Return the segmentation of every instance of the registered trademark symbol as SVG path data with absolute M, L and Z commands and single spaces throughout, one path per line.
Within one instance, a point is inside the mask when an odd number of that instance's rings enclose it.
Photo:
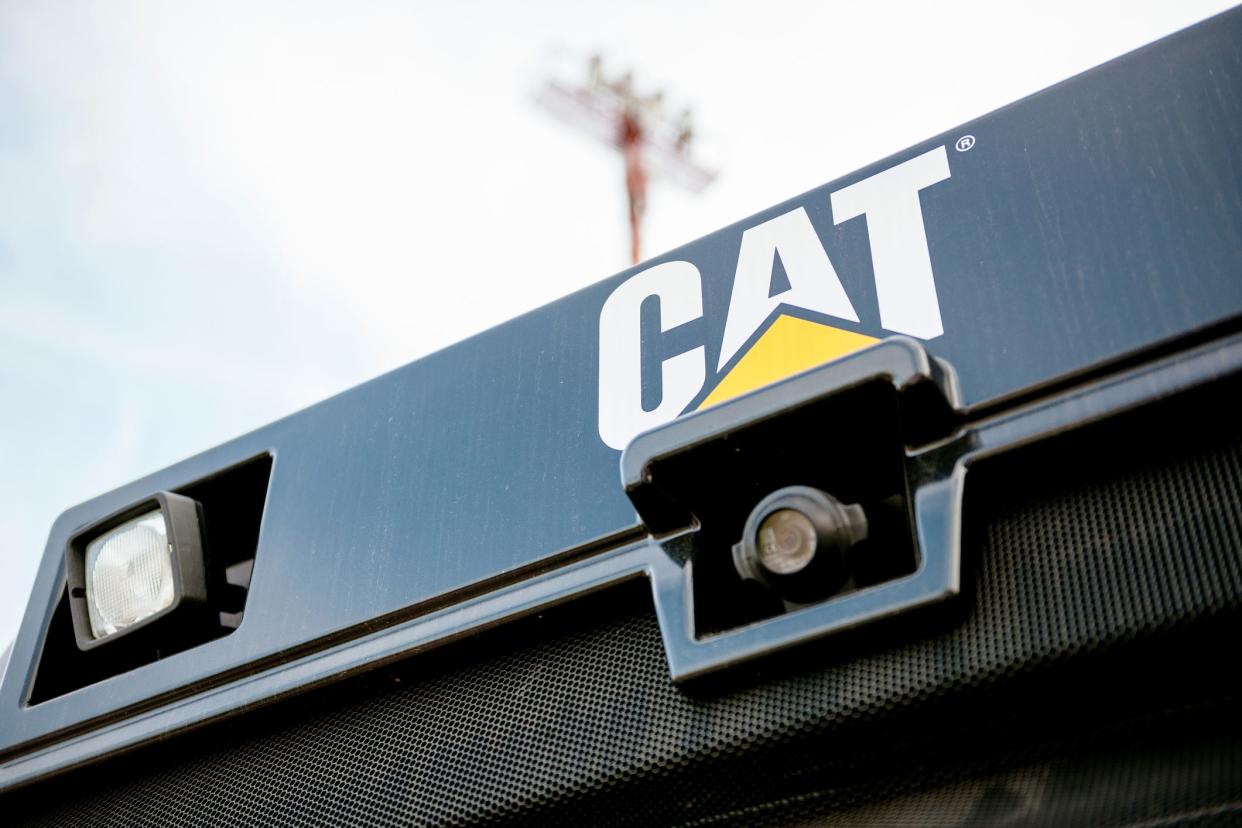
M 967 134 L 958 139 L 955 145 L 956 150 L 960 152 L 966 152 L 973 148 L 975 144 L 975 136 Z

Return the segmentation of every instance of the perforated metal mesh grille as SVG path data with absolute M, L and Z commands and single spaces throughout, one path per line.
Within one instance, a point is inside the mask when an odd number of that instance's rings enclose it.
M 1242 803 L 1236 796 L 1242 773 L 1242 751 L 1227 739 L 1205 739 L 1191 747 L 1149 738 L 1146 746 L 1126 750 L 1094 751 L 1081 756 L 1029 763 L 1012 769 L 973 774 L 946 784 L 904 791 L 898 786 L 887 786 L 881 799 L 872 795 L 859 805 L 833 789 L 830 796 L 807 795 L 702 821 L 698 824 L 718 826 L 774 826 L 797 825 L 888 827 L 919 825 L 954 826 L 1042 825 L 1051 826 L 1096 825 L 1132 826 L 1160 824 L 1207 825 L 1242 824 Z
M 1030 781 L 1063 772 L 1091 787 L 1092 769 L 1136 780 L 1143 774 L 1108 757 L 1185 756 L 1199 771 L 1143 790 L 1169 790 L 1135 811 L 1125 800 L 1128 788 L 1088 813 L 1056 812 L 1092 824 L 1126 824 L 1140 819 L 1223 819 L 1242 790 L 1242 753 L 1229 660 L 1236 659 L 1242 586 L 1242 447 L 1231 441 L 1134 463 L 1098 453 L 1070 470 L 1021 458 L 1005 465 L 983 489 L 1004 496 L 970 502 L 966 595 L 947 610 L 811 645 L 785 661 L 684 691 L 671 685 L 646 593 L 630 588 L 536 619 L 323 696 L 304 698 L 109 765 L 36 787 L 19 802 L 39 807 L 33 821 L 45 824 L 434 824 L 518 821 L 553 824 L 732 822 L 738 824 L 854 821 L 882 825 L 888 817 L 955 824 L 1040 822 L 1062 789 Z M 998 785 L 1029 810 L 979 810 L 978 802 Z

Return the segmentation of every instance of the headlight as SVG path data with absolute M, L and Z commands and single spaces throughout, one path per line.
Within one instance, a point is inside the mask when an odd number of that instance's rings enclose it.
M 205 567 L 199 504 L 192 499 L 162 491 L 148 500 L 79 533 L 69 545 L 66 564 L 75 632 L 79 648 L 89 649 L 155 623 L 166 616 L 186 617 L 206 603 Z M 177 637 L 176 621 L 161 622 L 165 637 Z
M 172 605 L 174 598 L 171 545 L 162 511 L 155 510 L 125 523 L 90 542 L 86 548 L 85 571 L 86 595 L 92 636 L 97 639 L 114 634 Z

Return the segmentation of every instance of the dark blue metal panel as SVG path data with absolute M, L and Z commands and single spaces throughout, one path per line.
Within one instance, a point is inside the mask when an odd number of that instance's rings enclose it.
M 643 305 L 642 384 L 648 407 L 662 399 L 661 362 L 702 346 L 706 377 L 690 408 L 713 389 L 743 232 L 803 207 L 859 321 L 792 308 L 797 316 L 877 338 L 893 333 L 882 325 L 867 221 L 860 218 L 834 223 L 831 194 L 942 147 L 950 176 L 920 191 L 922 217 L 944 333 L 923 343 L 928 351 L 956 366 L 965 403 L 991 401 L 1089 365 L 1242 312 L 1242 11 L 1233 11 L 1043 92 L 230 443 L 69 510 L 54 527 L 0 696 L 0 752 L 245 667 L 353 638 L 379 618 L 405 620 L 450 591 L 503 583 L 556 556 L 584 554 L 638 538 L 636 518 L 618 480 L 618 452 L 599 437 L 599 319 L 605 301 L 626 280 L 664 262 L 691 261 L 701 275 L 702 314 L 662 334 L 654 302 Z M 245 621 L 235 634 L 36 706 L 24 706 L 49 610 L 61 588 L 63 544 L 75 530 L 156 490 L 175 489 L 265 450 L 276 457 Z M 974 145 L 959 152 L 958 141 L 969 134 Z

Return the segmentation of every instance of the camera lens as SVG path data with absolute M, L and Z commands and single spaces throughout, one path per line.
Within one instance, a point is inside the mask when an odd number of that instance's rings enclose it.
M 772 512 L 760 524 L 757 541 L 760 564 L 769 571 L 781 575 L 793 574 L 801 571 L 813 560 L 818 546 L 815 527 L 807 516 L 798 510 L 786 508 Z

